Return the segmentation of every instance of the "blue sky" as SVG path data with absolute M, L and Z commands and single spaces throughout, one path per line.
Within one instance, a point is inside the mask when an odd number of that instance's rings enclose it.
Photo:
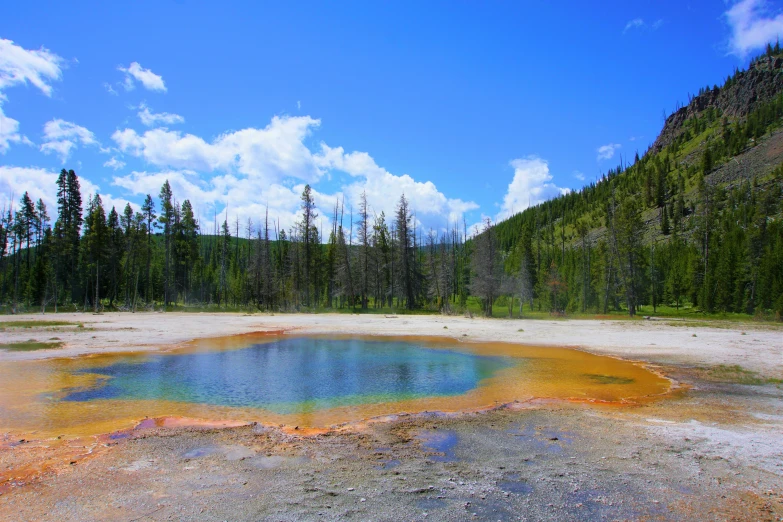
M 470 226 L 487 216 L 495 220 L 585 183 L 649 146 L 663 125 L 663 115 L 705 85 L 718 83 L 783 30 L 779 3 L 760 0 L 680 2 L 602 2 L 600 8 L 586 2 L 278 2 L 217 3 L 163 0 L 156 2 L 17 2 L 5 8 L 0 23 L 0 199 L 7 205 L 27 190 L 54 206 L 56 171 L 71 167 L 82 177 L 84 193 L 99 192 L 108 205 L 139 204 L 147 192 L 157 197 L 162 180 L 169 179 L 180 202 L 189 197 L 210 229 L 214 210 L 258 222 L 268 205 L 270 214 L 289 227 L 294 222 L 303 183 L 312 183 L 325 224 L 337 197 L 356 208 L 360 193 L 366 192 L 373 211 L 390 213 L 404 191 L 425 227 L 441 228 L 464 218 Z

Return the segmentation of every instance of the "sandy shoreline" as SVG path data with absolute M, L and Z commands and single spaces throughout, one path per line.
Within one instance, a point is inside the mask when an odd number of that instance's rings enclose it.
M 579 348 L 598 354 L 610 355 L 657 364 L 694 365 L 738 365 L 770 378 L 783 378 L 783 328 L 756 328 L 752 325 L 738 325 L 725 328 L 679 325 L 663 321 L 585 320 L 513 320 L 453 317 L 449 316 L 398 316 L 335 314 L 289 314 L 139 313 L 109 313 L 100 315 L 71 313 L 63 314 L 4 316 L 3 321 L 30 320 L 57 320 L 84 324 L 84 328 L 53 327 L 42 330 L 10 329 L 0 333 L 0 344 L 32 340 L 43 341 L 56 337 L 66 344 L 61 349 L 26 352 L 0 351 L 0 361 L 27 360 L 116 352 L 161 350 L 194 339 L 272 330 L 284 330 L 316 334 L 408 335 L 441 336 L 473 341 L 497 341 L 543 346 L 563 346 Z

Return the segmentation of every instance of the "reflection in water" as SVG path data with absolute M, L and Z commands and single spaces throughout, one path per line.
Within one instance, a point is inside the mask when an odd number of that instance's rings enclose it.
M 301 336 L 256 334 L 194 341 L 179 351 L 151 354 L 115 354 L 86 357 L 0 363 L 0 431 L 38 437 L 108 433 L 135 425 L 144 418 L 182 417 L 232 423 L 249 421 L 305 427 L 321 427 L 407 412 L 472 410 L 541 397 L 622 403 L 664 393 L 671 388 L 667 380 L 633 363 L 565 348 L 527 346 L 504 343 L 463 343 L 456 340 L 414 337 Z

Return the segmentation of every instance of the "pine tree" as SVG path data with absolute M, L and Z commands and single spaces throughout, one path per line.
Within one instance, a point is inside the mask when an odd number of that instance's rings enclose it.
M 162 225 L 164 237 L 164 255 L 165 259 L 164 270 L 164 307 L 169 305 L 171 300 L 171 271 L 172 231 L 174 224 L 175 210 L 175 206 L 173 202 L 173 194 L 168 180 L 166 180 L 161 188 L 159 197 L 161 205 L 161 213 L 159 220 Z
M 661 215 L 661 233 L 666 236 L 670 234 L 670 226 L 668 214 L 665 204 L 660 211 Z
M 155 212 L 155 204 L 150 194 L 147 194 L 141 209 L 146 221 L 147 249 L 146 250 L 146 299 L 148 303 L 154 301 L 154 296 L 151 278 L 152 248 L 152 230 L 158 226 L 156 220 L 157 216 Z
M 89 202 L 88 210 L 86 218 L 84 238 L 82 243 L 84 264 L 86 268 L 85 279 L 88 284 L 92 279 L 94 273 L 94 292 L 92 302 L 95 313 L 99 311 L 100 304 L 101 268 L 107 251 L 107 236 L 106 217 L 100 196 L 96 194 Z M 85 294 L 85 305 L 88 301 L 87 292 Z M 84 288 L 88 289 L 90 285 L 86 284 Z
M 304 260 L 303 264 L 304 274 L 305 302 L 306 306 L 311 306 L 311 272 L 312 268 L 311 264 L 313 256 L 312 250 L 313 246 L 311 240 L 311 229 L 318 215 L 316 211 L 316 207 L 311 188 L 308 183 L 304 188 L 301 198 L 301 211 L 302 215 L 301 230 L 301 235 L 303 240 Z
M 118 293 L 121 276 L 121 261 L 123 253 L 123 231 L 120 225 L 120 220 L 119 215 L 113 206 L 106 221 L 107 245 L 106 245 L 109 280 L 108 294 L 109 300 L 109 306 L 113 307 L 116 298 Z
M 177 233 L 176 258 L 181 268 L 182 280 L 182 287 L 185 291 L 186 301 L 188 300 L 189 292 L 191 285 L 191 273 L 199 255 L 199 224 L 194 214 L 192 206 L 190 201 L 186 199 L 182 204 L 180 214 L 180 218 L 177 229 Z

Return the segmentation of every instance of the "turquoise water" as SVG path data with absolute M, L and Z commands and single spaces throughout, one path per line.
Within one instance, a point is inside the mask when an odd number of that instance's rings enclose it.
M 343 406 L 387 402 L 421 397 L 459 395 L 475 388 L 481 380 L 512 364 L 510 358 L 479 356 L 463 352 L 429 348 L 416 342 L 356 339 L 341 340 L 301 337 L 285 337 L 275 341 L 249 345 L 243 349 L 192 353 L 151 355 L 140 361 L 127 359 L 105 366 L 79 371 L 106 376 L 93 388 L 75 390 L 65 396 L 66 401 L 90 401 L 103 399 L 162 400 L 235 407 L 257 407 L 284 414 Z

